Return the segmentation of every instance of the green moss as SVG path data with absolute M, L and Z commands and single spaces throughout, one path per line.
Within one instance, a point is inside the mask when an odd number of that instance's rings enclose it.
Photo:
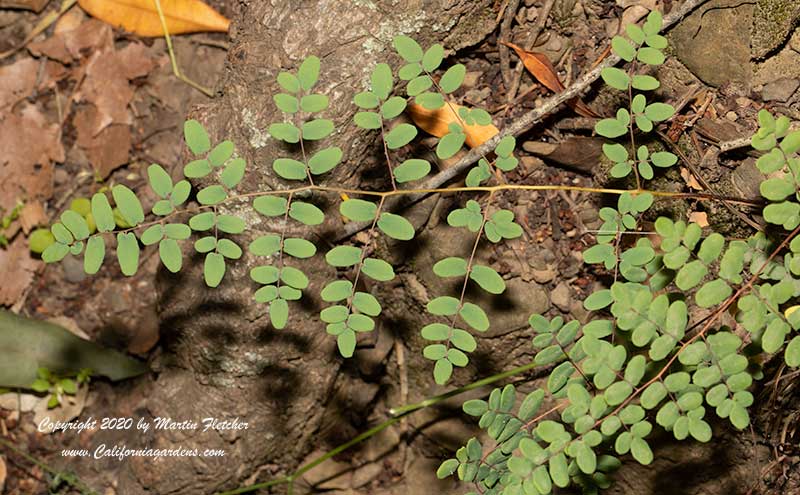
M 800 15 L 800 3 L 795 0 L 758 0 L 754 14 L 751 41 L 751 53 L 756 58 L 763 58 L 781 45 L 792 31 Z

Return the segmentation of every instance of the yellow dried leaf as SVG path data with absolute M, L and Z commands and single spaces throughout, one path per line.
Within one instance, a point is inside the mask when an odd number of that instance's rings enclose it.
M 433 136 L 441 137 L 449 133 L 448 124 L 455 123 L 462 125 L 456 113 L 461 106 L 453 103 L 447 103 L 442 107 L 435 110 L 429 110 L 417 104 L 408 104 L 407 112 L 417 126 Z M 500 132 L 493 124 L 489 125 L 467 125 L 463 126 L 466 134 L 466 145 L 472 148 L 479 146 Z
M 78 0 L 79 5 L 91 15 L 112 25 L 142 36 L 151 36 L 156 37 L 164 35 L 156 6 L 155 0 Z M 170 35 L 175 34 L 208 31 L 227 32 L 230 21 L 206 4 L 199 0 L 160 0 L 161 6 Z

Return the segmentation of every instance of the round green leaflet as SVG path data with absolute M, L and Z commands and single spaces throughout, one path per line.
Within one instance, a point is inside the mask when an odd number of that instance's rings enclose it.
M 61 215 L 61 220 L 63 224 L 77 240 L 86 239 L 90 234 L 87 222 L 80 214 L 72 210 L 66 210 Z
M 232 156 L 235 147 L 233 142 L 229 140 L 225 140 L 214 147 L 208 156 L 208 160 L 213 167 L 220 167 Z
M 448 340 L 451 330 L 449 326 L 439 323 L 433 323 L 426 326 L 422 328 L 421 333 L 422 337 L 427 340 L 435 341 L 439 341 Z
M 446 383 L 452 375 L 453 370 L 453 366 L 451 362 L 446 358 L 441 358 L 435 362 L 434 371 L 434 378 L 437 384 L 442 385 Z
M 310 95 L 306 95 L 301 98 L 300 105 L 301 109 L 305 112 L 312 113 L 319 112 L 323 110 L 328 107 L 329 101 L 327 95 L 317 94 L 312 94 Z
M 206 253 L 210 251 L 215 250 L 217 246 L 217 239 L 213 236 L 207 236 L 199 239 L 195 242 L 194 247 L 197 252 L 202 253 Z
M 277 329 L 284 329 L 288 321 L 288 301 L 279 298 L 272 301 L 269 308 L 269 315 L 273 326 Z
M 273 96 L 273 100 L 277 106 L 282 112 L 292 114 L 297 112 L 299 108 L 298 100 L 295 96 L 283 93 L 279 93 L 274 95 Z
M 481 288 L 490 293 L 495 294 L 500 294 L 505 291 L 506 286 L 502 278 L 494 269 L 483 265 L 475 265 L 470 272 L 470 278 L 477 283 Z
M 349 298 L 352 292 L 353 286 L 351 282 L 347 280 L 337 280 L 329 283 L 324 287 L 321 293 L 322 299 L 327 302 L 337 302 Z
M 377 206 L 373 202 L 357 199 L 349 199 L 342 202 L 339 209 L 341 214 L 345 217 L 351 220 L 361 222 L 372 221 L 375 217 L 377 210 Z
M 451 277 L 462 276 L 467 273 L 467 262 L 462 258 L 452 257 L 448 257 L 436 263 L 433 268 L 435 274 L 440 277 Z
M 297 300 L 301 299 L 302 295 L 301 291 L 287 285 L 279 287 L 278 291 L 279 297 L 288 301 L 291 300 Z
M 257 256 L 270 256 L 276 253 L 280 250 L 281 242 L 280 236 L 276 234 L 267 234 L 257 238 L 251 242 L 248 248 L 251 253 Z
M 456 64 L 448 69 L 442 77 L 439 83 L 439 86 L 442 91 L 449 94 L 457 90 L 461 85 L 466 74 L 466 67 L 462 64 Z
M 320 313 L 320 317 L 324 322 L 329 323 L 340 323 L 345 321 L 349 315 L 348 308 L 342 305 L 336 305 L 323 309 Z
M 209 137 L 206 131 L 200 123 L 196 120 L 192 119 L 193 120 L 187 120 L 184 124 L 184 136 L 188 147 L 195 155 L 205 153 L 209 151 L 211 146 Z
M 388 148 L 393 150 L 404 146 L 416 137 L 417 133 L 417 128 L 410 124 L 403 123 L 395 127 L 385 135 L 385 142 Z
M 204 278 L 207 285 L 213 288 L 219 285 L 225 273 L 226 267 L 223 255 L 213 252 L 209 252 L 206 256 L 204 264 Z
M 159 255 L 162 262 L 167 269 L 173 273 L 180 271 L 182 264 L 182 255 L 181 250 L 176 240 L 172 239 L 163 239 L 159 244 Z
M 388 236 L 395 239 L 407 241 L 413 238 L 415 233 L 415 229 L 408 220 L 401 216 L 386 212 L 381 214 L 381 215 L 377 223 L 378 228 Z
M 425 52 L 421 62 L 424 70 L 428 72 L 432 72 L 438 68 L 442 61 L 444 56 L 444 47 L 440 44 L 434 44 Z
M 296 268 L 288 266 L 284 266 L 281 270 L 280 277 L 282 281 L 291 287 L 298 289 L 304 289 L 308 287 L 309 281 L 305 274 L 303 272 Z
M 193 216 L 189 219 L 189 225 L 192 230 L 199 231 L 204 231 L 208 230 L 214 226 L 216 217 L 213 212 L 204 212 Z
M 303 90 L 308 91 L 315 85 L 319 78 L 320 66 L 320 59 L 316 56 L 313 55 L 306 58 L 301 64 L 297 73 L 297 77 L 300 86 Z
M 450 132 L 442 137 L 437 145 L 436 152 L 437 156 L 441 159 L 446 159 L 452 157 L 460 150 L 464 143 L 467 135 L 460 131 L 458 132 Z
M 351 329 L 347 328 L 341 333 L 337 337 L 337 345 L 340 353 L 343 357 L 348 358 L 352 357 L 355 349 L 357 340 L 355 332 Z
M 267 265 L 254 267 L 250 272 L 250 276 L 252 280 L 260 284 L 271 284 L 275 282 L 279 279 L 279 271 L 276 267 Z
M 490 324 L 487 316 L 483 310 L 478 306 L 472 303 L 465 302 L 458 313 L 466 323 L 476 330 L 482 332 L 488 330 Z
M 299 238 L 287 238 L 284 242 L 284 251 L 293 257 L 303 259 L 312 257 L 316 252 L 316 248 L 314 244 L 307 240 Z
M 55 238 L 49 230 L 40 228 L 33 231 L 28 238 L 29 247 L 32 252 L 41 254 L 46 249 L 55 242 Z
M 96 274 L 99 270 L 104 260 L 105 254 L 105 240 L 100 236 L 92 236 L 87 242 L 86 249 L 84 255 L 84 271 L 88 274 Z
M 261 303 L 267 303 L 272 301 L 278 297 L 278 290 L 276 286 L 271 285 L 267 285 L 260 288 L 255 292 L 254 297 L 255 301 Z
M 189 162 L 184 168 L 183 171 L 185 177 L 190 178 L 200 178 L 204 177 L 209 174 L 212 170 L 211 164 L 208 160 L 204 159 L 200 159 Z
M 135 274 L 138 268 L 139 256 L 140 252 L 138 242 L 134 233 L 121 233 L 117 234 L 117 256 L 122 273 L 127 276 L 131 276 Z
M 230 189 L 236 187 L 240 182 L 244 176 L 246 164 L 245 160 L 241 158 L 236 158 L 228 163 L 221 174 L 220 178 L 223 184 Z
M 132 226 L 139 225 L 144 219 L 144 213 L 140 202 L 135 193 L 124 185 L 118 184 L 112 188 L 112 195 L 119 210 L 126 222 Z
M 269 126 L 268 131 L 270 135 L 277 139 L 293 144 L 299 142 L 300 138 L 300 129 L 289 123 L 274 123 Z
M 330 250 L 326 255 L 326 260 L 329 265 L 336 267 L 345 267 L 355 265 L 360 261 L 362 250 L 353 246 L 337 246 Z
M 426 160 L 420 159 L 407 159 L 393 170 L 396 181 L 399 183 L 403 183 L 417 180 L 427 175 L 431 169 L 430 163 Z
M 307 177 L 306 168 L 302 162 L 293 159 L 285 158 L 278 158 L 273 163 L 273 168 L 278 175 L 285 179 L 292 180 L 302 180 Z
M 314 154 L 308 161 L 309 168 L 312 174 L 319 175 L 328 172 L 338 165 L 342 158 L 343 154 L 342 150 L 338 147 L 330 147 L 321 150 Z
M 430 77 L 426 75 L 422 75 L 415 78 L 409 82 L 407 88 L 407 92 L 409 96 L 415 96 L 420 94 L 428 89 L 433 85 L 433 81 Z
M 324 220 L 324 213 L 318 208 L 311 204 L 299 201 L 295 201 L 290 205 L 289 216 L 292 218 L 306 225 L 312 226 L 321 224 Z
M 441 315 L 445 316 L 454 315 L 458 312 L 459 306 L 459 300 L 454 297 L 448 296 L 440 296 L 430 301 L 427 305 L 427 311 L 435 315 Z
M 381 100 L 386 100 L 389 96 L 392 90 L 393 84 L 393 79 L 391 69 L 389 65 L 385 63 L 379 63 L 376 66 L 371 75 L 371 88 L 374 94 Z M 375 105 L 377 107 L 377 101 Z
M 405 99 L 401 97 L 397 96 L 393 96 L 384 102 L 381 106 L 381 113 L 384 119 L 392 119 L 398 116 L 405 110 L 407 103 Z
M 300 83 L 296 76 L 288 72 L 280 72 L 277 77 L 277 81 L 282 88 L 291 93 L 295 93 L 299 92 L 300 88 Z
M 165 200 L 172 191 L 173 185 L 171 177 L 169 175 L 160 165 L 153 164 L 148 167 L 148 176 L 151 187 L 156 194 Z
M 303 123 L 301 127 L 303 140 L 319 140 L 325 138 L 334 131 L 334 125 L 332 121 L 328 119 L 316 119 Z
M 160 224 L 156 224 L 149 227 L 140 235 L 140 239 L 143 244 L 147 246 L 154 244 L 160 241 L 163 237 L 163 228 Z
M 415 102 L 428 110 L 435 110 L 441 108 L 445 103 L 445 101 L 441 94 L 432 92 L 424 92 L 415 96 Z
M 623 90 L 627 90 L 630 83 L 630 79 L 627 73 L 619 68 L 611 67 L 606 67 L 601 72 L 601 76 L 608 85 L 616 89 Z
M 450 342 L 459 349 L 468 352 L 474 351 L 477 347 L 477 343 L 472 335 L 467 331 L 459 329 L 453 329 L 452 334 L 450 337 Z M 457 360 L 451 359 L 452 363 L 461 366 L 461 364 L 457 364 Z M 466 363 L 462 364 L 466 366 Z
M 636 55 L 636 51 L 629 41 L 620 36 L 613 36 L 611 45 L 613 52 L 619 56 L 624 60 L 628 62 L 632 61 Z
M 378 129 L 382 128 L 382 122 L 379 114 L 372 112 L 365 112 L 357 112 L 354 117 L 354 122 L 358 127 L 369 130 Z
M 395 37 L 393 40 L 393 44 L 399 55 L 409 63 L 420 62 L 423 58 L 424 54 L 422 49 L 417 42 L 408 36 L 401 35 Z
M 217 226 L 220 231 L 231 234 L 240 234 L 245 231 L 246 225 L 244 220 L 235 216 L 224 214 L 217 217 Z
M 63 259 L 70 251 L 69 246 L 63 243 L 59 242 L 55 242 L 49 246 L 43 251 L 42 256 L 43 261 L 47 263 L 51 263 L 59 261 Z
M 164 225 L 164 234 L 168 237 L 177 240 L 184 240 L 188 238 L 191 234 L 191 229 L 187 225 L 179 223 L 172 223 Z
M 234 259 L 238 259 L 243 255 L 241 248 L 235 243 L 229 239 L 222 238 L 218 240 L 216 248 L 218 253 L 222 254 L 225 258 Z
M 269 217 L 285 215 L 288 203 L 287 199 L 280 196 L 270 195 L 268 196 L 262 196 L 255 199 L 253 203 L 254 209 L 261 214 Z
M 627 131 L 627 125 L 614 118 L 608 118 L 600 121 L 595 125 L 595 130 L 599 135 L 610 138 L 616 138 L 624 135 Z
M 113 230 L 116 226 L 112 209 L 105 194 L 103 193 L 95 193 L 92 198 L 91 203 L 91 209 L 97 228 L 101 232 L 108 232 Z
M 219 185 L 211 185 L 199 191 L 197 195 L 198 202 L 204 205 L 214 205 L 224 201 L 227 197 L 227 193 L 223 187 Z
M 356 314 L 354 313 L 349 315 L 346 323 L 349 328 L 357 332 L 368 332 L 373 330 L 375 325 L 374 320 L 365 314 Z
M 371 278 L 378 281 L 388 281 L 394 278 L 395 274 L 390 264 L 383 260 L 372 258 L 368 258 L 364 260 L 362 267 L 362 272 Z
M 359 291 L 354 294 L 353 301 L 353 306 L 361 313 L 371 316 L 378 316 L 381 312 L 381 306 L 377 299 L 373 296 L 371 294 Z
M 366 92 L 357 93 L 354 97 L 354 103 L 359 107 L 363 109 L 370 109 L 378 107 L 380 104 L 380 100 L 374 92 L 370 91 L 364 91 Z

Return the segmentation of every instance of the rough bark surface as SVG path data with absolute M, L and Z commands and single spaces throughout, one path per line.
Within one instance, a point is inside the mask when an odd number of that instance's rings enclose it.
M 334 340 L 328 336 L 317 316 L 322 304 L 316 296 L 324 283 L 336 275 L 320 255 L 302 265 L 313 280 L 301 304 L 292 304 L 288 328 L 278 331 L 270 326 L 265 307 L 254 304 L 248 271 L 258 261 L 248 256 L 229 266 L 223 285 L 212 291 L 203 285 L 201 272 L 202 260 L 195 257 L 180 275 L 159 275 L 162 353 L 155 363 L 158 375 L 144 404 L 132 405 L 134 415 L 196 421 L 204 417 L 237 418 L 249 426 L 243 431 L 153 431 L 129 441 L 128 446 L 173 447 L 226 450 L 223 458 L 186 457 L 134 458 L 118 464 L 118 494 L 197 494 L 232 488 L 256 479 L 289 472 L 313 447 L 325 444 L 324 431 L 333 428 L 334 419 L 368 413 L 366 407 L 374 398 L 379 386 L 346 386 Z M 279 187 L 271 166 L 273 159 L 295 152 L 271 140 L 265 131 L 270 123 L 284 119 L 272 102 L 272 95 L 280 91 L 274 79 L 281 70 L 296 69 L 302 59 L 313 54 L 321 57 L 323 70 L 316 91 L 329 95 L 332 104 L 325 116 L 334 120 L 338 130 L 327 140 L 342 147 L 346 156 L 335 175 L 325 180 L 353 186 L 370 182 L 369 168 L 375 165 L 374 136 L 357 131 L 352 125 L 352 94 L 364 90 L 374 63 L 382 61 L 399 62 L 391 52 L 391 37 L 400 34 L 412 35 L 424 46 L 441 41 L 448 49 L 459 49 L 478 42 L 496 26 L 490 0 L 371 1 L 367 0 L 269 1 L 242 2 L 237 13 L 227 71 L 215 103 L 197 110 L 191 117 L 201 120 L 214 140 L 232 139 L 248 162 L 248 172 L 240 190 L 251 191 Z M 307 236 L 325 253 L 327 235 L 342 224 L 334 213 L 316 234 L 291 227 L 287 235 Z M 280 224 L 260 218 L 248 208 L 242 208 L 252 236 L 281 230 Z M 331 213 L 331 198 L 305 198 Z M 251 239 L 236 238 L 243 247 Z

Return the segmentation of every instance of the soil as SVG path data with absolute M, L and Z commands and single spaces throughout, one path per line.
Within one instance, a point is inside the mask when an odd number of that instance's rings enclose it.
M 318 315 L 323 303 L 316 294 L 335 272 L 318 256 L 303 265 L 312 282 L 284 330 L 273 329 L 264 308 L 253 303 L 248 275 L 252 259 L 233 264 L 221 287 L 209 291 L 202 280 L 202 258 L 189 254 L 179 275 L 163 270 L 152 247 L 143 252 L 144 261 L 135 277 L 123 277 L 115 263 L 107 263 L 95 277 L 84 276 L 80 262 L 44 266 L 35 259 L 25 273 L 31 282 L 6 304 L 34 318 L 67 317 L 96 342 L 146 359 L 153 373 L 120 383 L 93 381 L 80 417 L 174 418 L 237 417 L 249 427 L 238 431 L 103 431 L 92 434 L 41 434 L 34 429 L 34 413 L 0 409 L 2 437 L 60 470 L 73 472 L 101 494 L 205 494 L 281 477 L 389 417 L 390 407 L 415 402 L 447 390 L 434 383 L 419 329 L 427 323 L 424 307 L 431 298 L 457 290 L 432 274 L 431 265 L 443 257 L 467 255 L 473 236 L 447 226 L 446 215 L 469 196 L 452 194 L 426 198 L 407 212 L 418 233 L 413 242 L 378 243 L 375 249 L 395 265 L 399 276 L 391 283 L 364 286 L 386 304 L 376 330 L 360 342 L 353 359 L 342 360 Z M 506 39 L 523 46 L 547 1 L 440 0 L 407 2 L 254 0 L 249 2 L 212 1 L 208 3 L 233 21 L 230 33 L 174 36 L 176 54 L 187 76 L 214 90 L 210 99 L 172 76 L 162 39 L 144 39 L 109 28 L 110 43 L 85 49 L 111 54 L 139 44 L 149 69 L 118 83 L 131 91 L 130 102 L 107 109 L 118 131 L 131 136 L 89 142 L 83 129 L 103 108 L 96 99 L 79 100 L 62 116 L 58 97 L 81 88 L 75 71 L 88 69 L 88 57 L 51 62 L 52 83 L 14 100 L 12 110 L 34 105 L 58 131 L 55 140 L 63 147 L 64 159 L 51 152 L 52 189 L 38 194 L 49 218 L 54 218 L 73 198 L 88 197 L 108 183 L 142 186 L 151 161 L 178 175 L 188 157 L 182 146 L 182 120 L 195 117 L 206 126 L 213 140 L 232 139 L 249 164 L 243 191 L 270 189 L 278 182 L 270 163 L 286 151 L 265 134 L 269 124 L 282 119 L 272 102 L 278 71 L 292 69 L 311 53 L 323 59 L 320 91 L 332 97 L 328 115 L 339 129 L 332 138 L 345 152 L 343 163 L 325 182 L 353 188 L 386 189 L 383 158 L 373 135 L 347 125 L 352 119 L 352 94 L 362 90 L 375 62 L 401 63 L 389 46 L 394 34 L 412 34 L 424 47 L 439 41 L 447 48 L 447 63 L 465 63 L 468 77 L 455 97 L 459 103 L 488 109 L 500 130 L 552 94 L 524 71 L 517 99 L 509 106 L 498 38 L 507 5 L 519 5 Z M 783 41 L 766 56 L 750 54 L 750 37 L 734 44 L 730 76 L 717 80 L 721 70 L 706 72 L 713 53 L 682 47 L 681 33 L 702 22 L 702 36 L 714 41 L 732 24 L 753 25 L 754 7 L 722 2 L 704 17 L 702 10 L 671 31 L 675 54 L 657 73 L 663 85 L 655 95 L 679 108 L 675 119 L 663 127 L 662 145 L 685 157 L 680 166 L 655 182 L 652 188 L 687 191 L 702 189 L 750 200 L 759 199 L 754 158 L 744 148 L 710 156 L 715 144 L 751 135 L 756 126 L 755 114 L 763 106 L 798 119 L 800 92 L 768 86 L 769 63 L 791 63 L 794 33 L 778 33 Z M 607 274 L 584 265 L 579 254 L 592 244 L 604 199 L 582 193 L 552 192 L 504 192 L 497 206 L 513 209 L 525 232 L 520 240 L 479 246 L 478 259 L 503 275 L 509 290 L 497 297 L 468 293 L 490 311 L 491 329 L 483 335 L 468 367 L 457 372 L 448 389 L 530 362 L 534 355 L 527 320 L 532 312 L 589 321 L 582 299 L 609 281 Z M 722 421 L 714 423 L 713 443 L 677 442 L 665 434 L 653 440 L 656 461 L 648 467 L 626 462 L 610 494 L 800 494 L 800 394 L 797 377 L 777 364 L 767 363 L 762 393 L 751 412 L 753 428 L 741 434 Z M 486 395 L 485 387 L 425 409 L 303 475 L 293 493 L 376 494 L 457 494 L 465 490 L 450 479 L 437 481 L 434 469 L 480 429 L 459 410 L 464 399 Z M 565 87 L 598 62 L 621 21 L 636 22 L 651 8 L 674 9 L 677 1 L 556 0 L 534 47 L 550 59 Z M 627 186 L 609 182 L 593 121 L 565 106 L 519 138 L 521 166 L 506 178 L 512 183 Z M 749 236 L 761 210 L 736 203 L 660 202 L 656 213 L 686 219 L 705 218 L 710 227 L 730 237 Z M 61 456 L 64 448 L 88 448 L 101 444 L 222 449 L 227 454 L 218 460 L 199 457 L 85 461 Z M 44 494 L 53 477 L 19 455 L 5 451 L 5 493 Z M 0 50 L 19 44 L 38 19 L 33 12 L 0 10 Z M 582 98 L 599 115 L 607 115 L 619 101 L 596 83 Z M 322 248 L 343 227 L 340 215 L 328 214 L 312 240 Z M 45 59 L 39 47 L 17 52 L 4 63 Z M 515 379 L 520 395 L 539 385 L 539 371 Z M 116 160 L 101 151 L 130 139 L 129 154 Z M 308 199 L 327 212 L 335 213 L 336 198 L 320 195 Z M 277 230 L 270 220 L 254 220 L 252 237 Z M 430 154 L 436 140 L 421 138 L 418 151 Z M 33 41 L 40 44 L 54 36 L 52 29 Z M 15 263 L 28 252 L 17 249 Z M 0 112 L 7 111 L 0 91 Z

